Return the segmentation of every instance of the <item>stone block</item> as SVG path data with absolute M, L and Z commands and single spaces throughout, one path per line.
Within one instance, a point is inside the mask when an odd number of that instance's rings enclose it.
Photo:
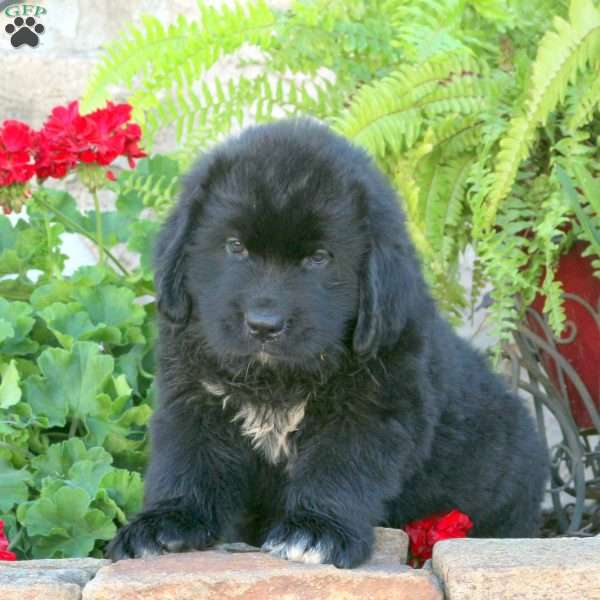
M 433 555 L 433 571 L 442 580 L 447 600 L 600 600 L 600 537 L 592 538 L 510 539 L 474 539 L 446 540 L 435 545 Z
M 86 558 L 82 559 L 40 560 L 9 562 L 0 561 L 0 599 L 5 600 L 80 600 L 82 593 L 82 589 L 95 574 L 102 565 L 106 565 L 110 561 Z
M 356 569 L 342 570 L 329 565 L 312 565 L 286 561 L 247 547 L 226 546 L 207 551 L 167 555 L 144 559 L 126 560 L 102 568 L 84 590 L 83 600 L 165 600 L 175 598 L 179 600 L 255 600 L 271 598 L 290 600 L 441 600 L 443 596 L 436 578 L 428 570 L 415 570 L 401 563 L 406 554 L 406 535 L 399 531 L 386 530 L 378 532 L 376 549 L 372 561 Z

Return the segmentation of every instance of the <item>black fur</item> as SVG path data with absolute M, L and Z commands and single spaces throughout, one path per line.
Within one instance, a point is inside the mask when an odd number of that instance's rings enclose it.
M 156 256 L 156 283 L 161 316 L 158 355 L 160 404 L 152 420 L 152 455 L 146 478 L 145 508 L 112 542 L 107 553 L 114 559 L 188 548 L 202 549 L 219 539 L 247 541 L 289 558 L 313 559 L 351 568 L 369 557 L 375 524 L 401 527 L 408 521 L 457 508 L 473 518 L 473 536 L 516 537 L 536 534 L 546 470 L 545 454 L 530 416 L 476 351 L 458 337 L 437 312 L 424 283 L 395 193 L 364 153 L 319 124 L 301 120 L 251 128 L 203 157 L 186 179 L 179 203 L 162 230 Z M 235 416 L 242 407 L 268 407 L 278 414 L 305 401 L 304 418 L 289 436 L 290 452 L 274 464 L 242 431 Z M 247 310 L 256 307 L 282 315 L 286 330 L 266 342 L 251 335 L 244 321 Z M 243 243 L 249 254 L 227 254 L 227 239 L 234 236 Z M 323 264 L 303 260 L 323 248 L 331 258 Z

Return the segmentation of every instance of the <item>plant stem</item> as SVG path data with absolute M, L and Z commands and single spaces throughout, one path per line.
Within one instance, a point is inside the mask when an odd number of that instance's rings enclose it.
M 69 217 L 54 207 L 44 199 L 38 195 L 36 197 L 36 201 L 46 208 L 54 213 L 62 222 L 73 230 L 82 235 L 96 244 L 101 252 L 105 253 L 106 255 L 125 276 L 129 276 L 130 274 L 127 270 L 113 254 L 107 249 L 99 245 L 97 238 L 88 232 Z
M 95 210 L 96 232 L 96 236 L 99 253 L 99 264 L 104 266 L 104 247 L 103 238 L 102 215 L 100 209 L 100 205 L 98 195 L 95 186 L 91 191 L 93 197 Z
M 78 427 L 79 425 L 79 418 L 76 417 L 75 416 L 71 422 L 69 432 L 67 437 L 72 438 L 76 436 Z
M 8 550 L 12 550 L 16 547 L 23 535 L 24 531 L 24 527 L 22 527 L 10 542 L 9 545 Z
M 50 224 L 47 212 L 44 212 L 44 222 L 47 240 L 48 246 L 48 254 L 52 276 L 57 278 L 61 278 L 60 270 L 56 264 L 55 255 L 54 251 L 52 247 L 52 241 L 50 228 Z

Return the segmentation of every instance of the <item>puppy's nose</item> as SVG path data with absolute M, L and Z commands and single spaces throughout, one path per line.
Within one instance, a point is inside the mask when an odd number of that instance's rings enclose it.
M 283 331 L 285 323 L 283 317 L 279 314 L 270 310 L 260 309 L 250 309 L 246 314 L 246 321 L 250 334 L 262 340 L 272 339 L 278 336 Z

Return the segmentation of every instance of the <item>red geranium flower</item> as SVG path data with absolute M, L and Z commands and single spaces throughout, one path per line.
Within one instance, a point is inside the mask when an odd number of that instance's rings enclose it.
M 99 109 L 85 116 L 80 115 L 78 102 L 74 101 L 67 106 L 55 108 L 41 131 L 37 167 L 37 173 L 40 178 L 51 177 L 59 178 L 64 176 L 68 171 L 79 163 L 106 166 L 110 164 L 119 156 L 126 156 L 131 167 L 135 167 L 135 159 L 147 156 L 138 146 L 141 136 L 141 130 L 137 124 L 127 123 L 131 117 L 131 106 L 127 103 L 115 104 L 108 102 L 105 108 Z
M 14 183 L 24 183 L 31 179 L 35 173 L 33 154 L 37 139 L 37 135 L 27 124 L 13 120 L 6 120 L 0 128 L 0 186 L 8 186 Z
M 4 532 L 4 522 L 0 519 L 0 561 L 16 561 L 16 554 L 8 550 L 9 544 Z
M 453 510 L 447 513 L 439 515 L 435 515 L 409 523 L 404 527 L 410 541 L 410 549 L 412 557 L 415 563 L 420 564 L 431 557 L 434 544 L 441 540 L 466 537 L 473 526 L 471 519 L 465 514 L 457 510 Z

